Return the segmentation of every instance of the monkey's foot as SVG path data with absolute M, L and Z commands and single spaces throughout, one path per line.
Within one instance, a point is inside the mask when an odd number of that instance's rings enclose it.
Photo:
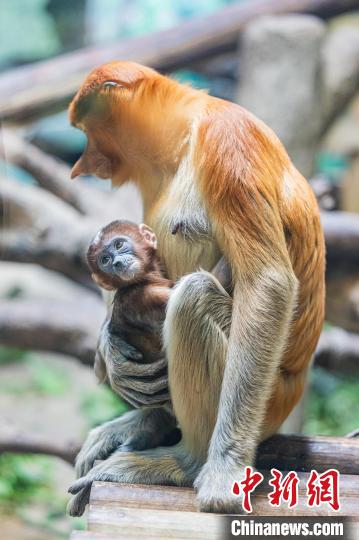
M 200 510 L 204 512 L 210 512 L 228 514 L 241 514 L 245 513 L 242 508 L 241 502 L 241 498 L 233 493 L 233 486 L 236 481 L 239 484 L 244 477 L 244 468 L 240 467 L 229 467 L 219 462 L 215 463 L 207 462 L 203 467 L 200 473 L 194 482 L 194 486 L 197 492 L 197 500 Z
M 161 447 L 141 452 L 116 452 L 105 461 L 97 465 L 84 476 L 70 486 L 69 491 L 73 496 L 68 505 L 68 513 L 73 516 L 78 516 L 82 515 L 89 500 L 92 483 L 95 481 L 102 481 L 128 483 L 154 484 L 157 485 L 191 485 L 193 480 L 190 478 L 190 474 L 186 473 L 179 465 L 178 461 L 181 457 L 181 444 L 169 448 Z
M 176 419 L 168 410 L 163 407 L 155 407 L 151 408 L 137 409 L 124 414 L 119 418 L 104 424 L 92 430 L 89 434 L 82 448 L 77 457 L 75 466 L 77 477 L 81 477 L 87 474 L 93 466 L 96 460 L 102 460 L 106 459 L 116 450 L 127 452 L 135 450 L 143 450 L 155 447 L 163 443 L 168 435 L 173 431 L 176 426 Z

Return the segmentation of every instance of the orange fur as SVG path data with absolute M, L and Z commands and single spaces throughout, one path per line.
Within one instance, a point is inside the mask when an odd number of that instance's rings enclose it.
M 291 163 L 281 143 L 269 128 L 241 107 L 212 97 L 169 79 L 148 68 L 127 62 L 118 62 L 102 66 L 91 73 L 70 106 L 70 120 L 85 131 L 94 151 L 111 162 L 113 184 L 119 185 L 130 178 L 138 184 L 144 200 L 145 221 L 153 227 L 159 239 L 159 251 L 171 278 L 178 278 L 178 267 L 185 272 L 194 271 L 200 266 L 209 270 L 218 247 L 230 263 L 235 282 L 250 285 L 265 267 L 272 267 L 294 273 L 299 283 L 297 305 L 285 351 L 267 409 L 262 438 L 278 428 L 300 398 L 304 387 L 305 376 L 321 330 L 324 313 L 324 243 L 316 201 L 308 184 Z M 194 144 L 191 174 L 213 228 L 213 238 L 208 240 L 215 247 L 210 256 L 196 243 L 190 246 L 179 237 L 171 237 L 165 216 L 170 216 L 182 202 L 170 195 L 170 189 L 182 161 L 190 150 L 191 140 Z M 101 86 L 108 80 L 121 83 L 124 87 L 108 90 Z
M 278 429 L 300 398 L 304 388 L 305 375 L 315 349 L 324 319 L 324 283 L 325 249 L 317 203 L 309 185 L 292 165 L 281 143 L 269 128 L 240 107 L 217 101 L 214 112 L 200 126 L 195 165 L 199 171 L 200 185 L 218 232 L 219 241 L 224 255 L 233 262 L 232 270 L 239 279 L 249 279 L 258 273 L 263 265 L 291 265 L 299 283 L 299 296 L 288 343 L 281 364 L 281 369 L 268 406 L 262 438 Z

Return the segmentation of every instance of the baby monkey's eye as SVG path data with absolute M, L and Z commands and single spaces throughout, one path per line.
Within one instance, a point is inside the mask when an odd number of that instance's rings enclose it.
M 110 257 L 108 256 L 103 256 L 101 260 L 102 265 L 104 265 L 104 266 L 108 264 L 110 261 Z
M 120 250 L 122 247 L 124 243 L 122 240 L 116 240 L 114 246 L 116 250 Z

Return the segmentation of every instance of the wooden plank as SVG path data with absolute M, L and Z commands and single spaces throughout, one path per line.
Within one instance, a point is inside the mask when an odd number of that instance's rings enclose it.
M 346 265 L 350 261 L 356 269 L 359 262 L 359 215 L 352 213 L 337 211 L 335 212 L 321 212 L 321 220 L 325 232 L 327 255 L 327 259 L 330 263 L 334 271 L 338 265 L 343 259 Z
M 102 482 L 95 482 L 92 487 L 88 520 L 90 530 L 98 530 L 99 523 L 110 521 L 114 528 L 119 527 L 122 520 L 126 526 L 140 514 L 151 520 L 151 515 L 157 515 L 162 512 L 179 513 L 189 512 L 195 515 L 198 511 L 194 490 L 189 488 L 177 488 L 165 486 L 152 486 L 121 484 Z M 252 496 L 253 516 L 328 516 L 343 515 L 359 518 L 359 476 L 351 475 L 340 475 L 340 496 L 341 508 L 340 512 L 335 512 L 325 504 L 319 507 L 307 508 L 306 483 L 309 477 L 309 473 L 298 473 L 300 481 L 299 486 L 299 497 L 298 506 L 289 510 L 286 505 L 274 508 L 269 505 L 267 495 L 272 488 L 268 484 L 268 475 Z M 163 518 L 165 522 L 172 517 L 164 513 Z M 200 513 L 199 516 L 209 517 L 213 515 Z
M 112 533 L 106 534 L 101 532 L 85 531 L 74 531 L 71 533 L 70 540 L 126 540 L 129 538 L 128 534 L 121 534 L 121 532 L 114 532 L 112 529 Z M 144 538 L 147 540 L 156 540 L 159 536 L 148 536 L 147 532 L 144 531 L 142 532 L 146 535 L 138 538 Z M 162 536 L 160 540 L 173 540 L 173 537 L 168 537 Z
M 89 529 L 94 532 L 110 535 L 122 534 L 125 538 L 147 539 L 152 538 L 171 539 L 216 540 L 221 537 L 221 519 L 218 515 L 214 514 L 160 510 L 144 509 L 140 506 L 135 508 L 120 506 L 113 507 L 106 505 L 97 504 L 90 507 L 88 519 Z
M 123 536 L 122 538 L 118 536 L 114 537 L 113 535 L 109 536 L 106 536 L 101 533 L 96 533 L 89 531 L 73 531 L 70 536 L 70 540 L 122 540 Z
M 161 486 L 134 484 L 125 484 L 105 482 L 94 482 L 91 492 L 90 505 L 98 504 L 111 506 L 111 504 L 121 507 L 136 508 L 141 508 L 155 510 L 168 510 L 192 512 L 197 512 L 198 510 L 195 500 L 194 490 L 190 488 L 186 488 L 167 486 Z
M 134 60 L 164 70 L 169 70 L 187 65 L 191 62 L 236 48 L 239 33 L 250 20 L 261 15 L 291 13 L 311 13 L 325 18 L 340 13 L 359 8 L 359 0 L 284 0 L 257 0 L 250 2 L 234 3 L 206 17 L 198 17 L 168 30 L 121 41 L 101 47 L 89 47 L 49 60 L 10 70 L 0 77 L 0 119 L 23 121 L 32 119 L 40 115 L 64 108 L 87 73 L 96 66 L 114 59 L 123 59 Z
M 359 439 L 353 439 L 342 437 L 329 437 L 319 436 L 311 437 L 299 435 L 276 435 L 260 444 L 259 449 L 258 448 L 256 466 L 260 469 L 269 469 L 273 467 L 283 470 L 309 471 L 312 469 L 322 472 L 330 468 L 335 468 L 343 474 L 359 475 Z

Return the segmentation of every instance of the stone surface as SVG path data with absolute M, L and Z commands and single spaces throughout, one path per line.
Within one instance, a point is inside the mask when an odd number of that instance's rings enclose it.
M 325 24 L 315 17 L 302 15 L 263 17 L 249 24 L 242 36 L 239 53 L 240 75 L 237 93 L 237 101 L 267 123 L 275 131 L 286 147 L 295 164 L 304 175 L 308 176 L 312 174 L 315 149 L 321 122 L 319 69 L 321 48 L 326 29 Z
M 323 94 L 322 99 L 322 104 L 324 121 L 329 122 L 335 111 L 342 108 L 346 103 L 349 97 L 354 94 L 359 85 L 359 17 L 356 17 L 352 22 L 349 20 L 343 24 L 335 27 L 327 33 L 323 46 L 321 55 L 322 59 L 322 90 Z

